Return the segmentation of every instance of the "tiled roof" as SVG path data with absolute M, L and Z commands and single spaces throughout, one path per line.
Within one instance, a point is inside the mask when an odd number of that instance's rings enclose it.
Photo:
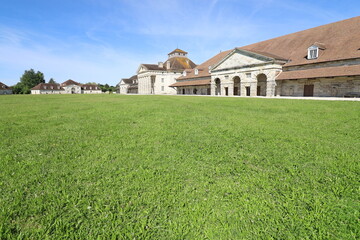
M 165 66 L 161 68 L 157 65 L 159 64 L 141 64 L 144 66 L 149 70 L 156 70 L 163 71 L 167 70 L 165 68 Z
M 77 85 L 81 85 L 81 84 L 70 79 L 66 81 L 61 84 L 61 86 Z
M 209 79 L 204 79 L 200 80 L 193 80 L 183 81 L 179 81 L 169 86 L 172 87 L 189 86 L 197 86 L 206 85 L 210 85 L 210 81 L 212 80 Z
M 283 66 L 290 66 L 308 64 L 330 61 L 355 58 L 360 58 L 360 16 L 325 25 L 286 35 L 272 39 L 256 43 L 242 47 L 240 48 L 249 51 L 266 53 L 278 56 L 284 59 L 291 60 Z M 307 58 L 307 50 L 311 45 L 316 45 L 321 49 L 317 59 L 309 60 Z
M 196 65 L 196 64 L 191 61 L 190 59 L 182 57 L 176 57 L 168 59 L 164 64 L 165 69 L 167 65 L 167 62 L 170 62 L 170 69 L 167 70 L 178 70 L 191 69 L 197 66 Z
M 178 80 L 182 80 L 189 79 L 197 78 L 210 77 L 209 68 L 210 67 L 215 65 L 229 53 L 233 50 L 228 50 L 219 53 L 205 62 L 197 66 L 193 69 L 186 69 L 187 74 L 184 76 L 179 77 Z M 203 69 L 200 71 L 198 71 L 198 75 L 195 75 L 195 69 Z
M 276 79 L 277 80 L 298 79 L 311 78 L 330 77 L 351 76 L 360 76 L 360 66 L 358 65 L 353 65 L 349 66 L 345 66 L 327 67 L 311 69 L 302 70 L 290 71 L 285 71 L 281 73 L 280 74 Z
M 137 75 L 133 75 L 133 76 L 127 79 L 123 78 L 122 81 L 123 83 L 128 84 L 134 84 L 135 83 L 137 79 Z
M 0 90 L 11 90 L 12 88 L 8 86 L 1 82 L 0 83 Z
M 179 70 L 190 69 L 196 67 L 196 64 L 194 63 L 189 59 L 185 57 L 174 57 L 167 60 L 163 63 L 163 67 L 159 67 L 159 65 L 157 64 L 142 64 L 143 66 L 147 68 L 147 70 L 164 71 L 170 71 Z M 170 67 L 168 70 L 167 67 L 168 62 L 170 63 Z
M 183 53 L 187 54 L 188 52 L 182 50 L 177 48 L 177 49 L 174 50 L 167 55 L 169 55 L 177 52 L 178 53 Z
M 34 87 L 30 89 L 32 90 L 54 90 L 61 91 L 65 90 L 58 84 L 48 83 L 41 83 L 37 85 Z

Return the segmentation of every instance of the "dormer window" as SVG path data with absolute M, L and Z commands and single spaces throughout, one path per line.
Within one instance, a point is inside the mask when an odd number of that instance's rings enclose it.
M 195 69 L 195 75 L 198 75 L 198 69 Z
M 183 72 L 183 76 L 186 76 L 187 74 L 185 69 Z
M 312 45 L 314 46 L 312 46 L 308 48 L 308 52 L 307 59 L 316 59 L 318 58 L 319 50 L 318 46 Z

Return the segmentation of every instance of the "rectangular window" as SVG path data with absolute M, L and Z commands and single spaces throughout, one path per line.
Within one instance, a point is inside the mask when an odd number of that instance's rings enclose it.
M 161 82 L 164 83 L 164 78 L 161 78 Z
M 161 91 L 164 91 L 164 86 L 162 86 L 161 89 Z
M 249 78 L 251 78 L 251 73 L 246 73 L 246 77 Z
M 317 49 L 312 49 L 310 50 L 309 51 L 309 55 L 310 53 L 309 59 L 316 59 L 317 57 Z

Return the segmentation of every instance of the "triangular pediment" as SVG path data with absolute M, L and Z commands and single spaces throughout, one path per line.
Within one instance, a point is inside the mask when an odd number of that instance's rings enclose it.
M 141 64 L 140 65 L 137 70 L 137 73 L 144 72 L 144 71 L 148 71 L 148 69 L 145 65 Z
M 235 68 L 245 66 L 249 66 L 263 63 L 267 62 L 272 61 L 275 59 L 270 57 L 269 57 L 256 53 L 236 48 L 226 56 L 218 63 L 212 68 L 212 71 L 216 70 L 227 69 Z

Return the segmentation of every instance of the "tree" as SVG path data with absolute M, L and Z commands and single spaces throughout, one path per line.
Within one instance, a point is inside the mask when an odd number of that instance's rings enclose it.
M 48 82 L 49 83 L 53 84 L 57 84 L 57 82 L 52 78 L 50 78 Z
M 40 83 L 45 83 L 44 75 L 42 72 L 38 71 L 35 73 L 34 69 L 29 69 L 31 70 L 26 70 L 20 79 L 20 83 L 19 81 L 14 87 L 14 93 L 19 94 L 28 94 L 32 91 L 29 90 Z

